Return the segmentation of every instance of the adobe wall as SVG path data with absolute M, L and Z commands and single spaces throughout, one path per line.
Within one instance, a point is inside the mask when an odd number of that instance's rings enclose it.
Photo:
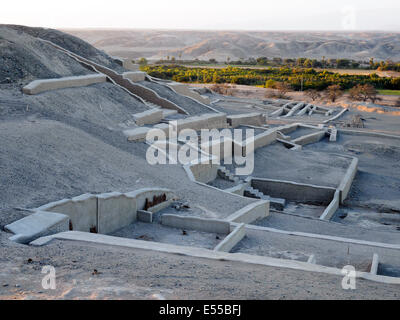
M 265 124 L 265 118 L 263 114 L 259 113 L 247 113 L 245 114 L 231 115 L 227 116 L 227 120 L 228 124 L 234 128 L 239 126 L 242 125 L 247 125 L 260 126 L 264 124 Z
M 358 164 L 358 160 L 357 158 L 353 158 L 351 163 L 346 172 L 344 177 L 341 182 L 338 188 L 339 189 L 341 193 L 340 198 L 340 202 L 343 203 L 345 199 L 346 199 L 350 190 L 352 183 L 357 172 Z
M 332 200 L 328 206 L 324 211 L 320 217 L 321 220 L 330 220 L 335 213 L 338 209 L 340 204 L 340 191 L 338 190 L 336 190 L 334 196 Z
M 119 229 L 124 226 L 128 225 L 136 221 L 137 217 L 137 211 L 136 198 L 117 192 L 109 193 L 97 195 L 98 203 L 98 213 L 97 232 L 99 233 L 106 234 L 111 233 Z
M 315 143 L 319 141 L 325 137 L 326 136 L 326 132 L 324 131 L 318 131 L 320 132 L 316 132 L 302 136 L 292 140 L 291 139 L 292 143 L 303 146 L 307 144 Z
M 164 83 L 176 92 L 181 95 L 189 97 L 201 103 L 205 104 L 209 104 L 210 100 L 207 98 L 203 97 L 198 93 L 192 90 L 185 84 L 173 82 L 169 82 L 171 83 Z
M 246 235 L 246 230 L 245 225 L 246 224 L 242 223 L 241 224 L 234 228 L 234 230 L 222 241 L 214 248 L 214 251 L 230 252 Z
M 35 80 L 31 82 L 22 89 L 23 93 L 33 95 L 46 91 L 74 87 L 80 87 L 87 86 L 92 84 L 106 82 L 108 78 L 104 75 L 100 74 L 91 74 L 93 75 L 75 76 L 67 77 L 51 79 L 45 79 Z
M 133 82 L 137 82 L 144 81 L 146 77 L 146 73 L 141 71 L 129 71 L 131 72 L 126 72 L 122 74 L 123 78 L 131 80 Z
M 252 203 L 237 211 L 231 215 L 226 218 L 226 220 L 231 222 L 246 223 L 251 223 L 259 219 L 263 219 L 269 215 L 270 201 L 264 200 L 259 200 L 258 202 Z
M 251 182 L 251 186 L 272 197 L 278 198 L 282 198 L 287 200 L 305 203 L 313 203 L 318 204 L 329 205 L 329 204 L 334 196 L 336 189 L 332 188 L 298 183 L 280 180 L 267 179 L 261 178 L 252 178 Z
M 70 218 L 70 227 L 74 230 L 88 232 L 93 228 L 97 228 L 97 199 L 95 195 L 89 194 L 83 194 L 83 195 L 69 199 L 65 199 L 47 204 L 36 209 L 39 211 L 47 211 L 65 214 Z
M 161 224 L 171 227 L 198 231 L 214 233 L 223 234 L 230 234 L 230 223 L 227 221 L 219 219 L 213 219 L 197 217 L 182 216 L 171 214 L 163 214 L 161 218 Z
M 14 234 L 13 236 L 8 239 L 16 242 L 25 244 L 30 242 L 38 238 L 60 232 L 69 231 L 69 217 L 63 214 L 51 212 L 38 211 L 12 223 L 5 226 L 5 230 Z
M 155 124 L 160 122 L 163 118 L 164 117 L 163 112 L 161 109 L 151 109 L 140 113 L 133 114 L 134 120 L 135 118 L 135 123 L 140 126 L 147 124 Z
M 216 179 L 219 166 L 219 164 L 205 163 L 197 163 L 189 165 L 189 168 L 195 180 L 199 182 L 206 183 L 210 182 Z

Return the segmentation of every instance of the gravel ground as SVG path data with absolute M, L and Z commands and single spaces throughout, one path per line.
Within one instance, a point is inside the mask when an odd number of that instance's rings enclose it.
M 345 154 L 357 157 L 359 161 L 357 174 L 353 182 L 346 204 L 354 206 L 359 206 L 384 212 L 395 213 L 400 211 L 400 202 L 399 198 L 400 190 L 400 140 L 395 139 L 360 136 L 356 136 L 339 133 L 338 138 L 336 143 L 330 143 L 325 141 L 305 146 L 304 150 L 308 151 L 327 152 L 333 152 Z
M 345 300 L 358 299 L 400 299 L 400 294 L 397 285 L 382 284 L 360 279 L 356 281 L 356 290 L 342 290 L 341 285 L 342 277 L 330 275 L 224 261 L 215 261 L 162 253 L 142 250 L 128 249 L 69 241 L 55 241 L 47 246 L 37 248 L 11 243 L 4 238 L 10 235 L 0 231 L 0 299 L 179 299 L 341 299 Z M 40 286 L 43 276 L 41 272 L 43 265 L 53 265 L 56 269 L 56 290 L 45 290 Z
M 236 184 L 234 182 L 220 178 L 216 177 L 218 178 L 209 183 L 209 185 L 213 186 L 220 189 L 227 189 L 235 186 Z
M 191 99 L 175 93 L 170 89 L 160 84 L 148 81 L 143 81 L 138 83 L 157 92 L 160 96 L 169 100 L 173 102 L 186 111 L 191 115 L 199 115 L 209 113 L 213 113 L 212 110 L 202 105 Z
M 350 225 L 345 225 L 339 222 L 325 221 L 317 219 L 312 219 L 275 212 L 271 212 L 267 218 L 257 221 L 255 225 L 280 229 L 288 231 L 294 231 L 335 236 L 347 238 L 396 244 L 400 244 L 400 232 L 392 231 L 386 229 L 381 231 L 363 227 L 359 226 L 356 228 Z
M 82 123 L 79 128 L 88 123 L 112 130 L 120 131 L 125 128 L 134 123 L 134 119 L 132 115 L 150 109 L 145 105 L 134 98 L 125 91 L 118 87 L 108 82 L 77 88 L 67 88 L 44 92 L 37 95 L 24 95 L 17 88 L 9 89 L 0 88 L 0 120 L 12 119 L 19 117 L 31 117 L 47 118 L 69 123 Z
M 278 143 L 274 143 L 256 150 L 254 156 L 255 161 L 254 170 L 251 175 L 254 177 L 283 180 L 329 187 L 337 187 L 342 179 L 350 163 L 350 159 L 345 158 L 337 155 L 333 155 L 323 152 L 316 152 L 308 150 L 289 151 L 283 144 Z M 234 172 L 233 165 L 226 165 L 231 172 Z
M 306 261 L 311 254 L 315 255 L 317 264 L 331 267 L 342 268 L 346 265 L 353 265 L 357 270 L 362 271 L 369 272 L 368 268 L 374 253 L 378 254 L 381 263 L 389 263 L 395 266 L 400 272 L 400 259 L 399 250 L 390 249 L 354 244 L 333 241 L 299 236 L 280 234 L 282 233 L 269 232 L 261 230 L 251 230 L 247 229 L 246 236 L 243 240 L 236 245 L 232 252 L 239 252 L 263 256 L 268 256 L 272 257 Z
M 322 214 L 326 208 L 326 206 L 322 206 L 306 204 L 291 202 L 287 201 L 284 210 L 285 213 L 294 214 L 303 216 L 308 217 L 319 218 Z
M 184 230 L 177 228 L 173 228 L 161 225 L 160 223 L 150 223 L 136 222 L 119 230 L 111 234 L 113 236 L 150 241 L 165 243 L 184 246 L 199 247 L 213 250 L 226 236 L 219 234 L 202 232 L 191 230 Z
M 93 73 L 68 56 L 64 54 L 47 44 L 39 41 L 33 37 L 25 33 L 20 32 L 4 25 L 0 25 L 0 84 L 9 83 L 13 83 L 19 86 L 24 85 L 35 79 L 46 78 L 56 78 L 65 76 L 82 75 Z
M 94 47 L 85 41 L 70 34 L 53 29 L 41 28 L 36 28 L 21 26 L 13 25 L 9 25 L 5 27 L 11 28 L 19 32 L 19 36 L 23 31 L 23 33 L 31 35 L 32 37 L 39 38 L 50 41 L 70 51 L 80 55 L 99 64 L 103 65 L 116 71 L 120 73 L 127 71 L 123 68 L 104 52 Z

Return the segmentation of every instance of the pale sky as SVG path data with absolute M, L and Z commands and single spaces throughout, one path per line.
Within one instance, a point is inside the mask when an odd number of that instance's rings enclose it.
M 12 0 L 2 2 L 0 12 L 0 23 L 59 28 L 125 28 L 170 29 L 240 30 L 379 30 L 400 31 L 400 0 L 337 0 L 333 1 L 315 0 L 202 0 L 195 1 L 189 0 L 97 0 L 93 1 L 83 0 Z

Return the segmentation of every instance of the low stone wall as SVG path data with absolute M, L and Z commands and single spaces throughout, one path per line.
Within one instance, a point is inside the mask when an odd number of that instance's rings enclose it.
M 226 220 L 232 222 L 247 223 L 251 223 L 259 219 L 263 219 L 269 215 L 270 202 L 266 200 L 260 200 L 256 202 L 251 204 L 250 204 L 234 213 L 226 218 Z
M 97 196 L 98 201 L 97 208 L 98 215 L 97 228 L 97 232 L 102 234 L 106 234 L 111 233 L 119 229 L 124 226 L 128 225 L 136 221 L 137 217 L 137 211 L 136 198 L 131 196 L 116 192 L 111 193 L 101 194 Z
M 37 212 L 5 226 L 5 230 L 14 234 L 14 236 L 10 237 L 10 240 L 20 243 L 26 244 L 38 238 L 60 232 L 69 231 L 69 217 L 66 215 L 58 213 L 37 211 Z
M 249 153 L 254 151 L 259 148 L 270 144 L 276 141 L 277 137 L 277 130 L 276 129 L 272 129 L 265 131 L 265 132 L 255 136 L 253 142 L 250 138 L 242 143 L 242 156 L 244 156 Z
M 275 130 L 279 131 L 284 134 L 286 134 L 290 133 L 294 131 L 298 128 L 300 124 L 298 123 L 292 123 L 294 124 L 283 125 L 285 126 L 276 127 Z
M 137 190 L 124 194 L 128 197 L 132 197 L 136 199 L 137 206 L 137 210 L 143 210 L 145 206 L 146 198 L 151 200 L 155 196 L 160 196 L 164 194 L 165 194 L 166 198 L 166 202 L 167 201 L 174 198 L 174 194 L 171 190 L 163 188 L 143 188 L 138 190 Z
M 214 251 L 230 252 L 246 235 L 246 230 L 244 222 L 236 227 L 235 228 L 229 235 L 214 248 Z
M 92 230 L 97 230 L 97 196 L 90 194 L 83 194 L 83 195 L 69 199 L 65 199 L 58 201 L 49 203 L 36 209 L 39 211 L 47 211 L 61 213 L 67 215 L 70 219 L 70 230 L 73 230 L 89 232 Z
M 374 275 L 377 275 L 379 264 L 379 257 L 377 253 L 374 253 L 373 256 L 371 264 L 370 273 Z
M 131 248 L 143 250 L 153 250 L 151 251 L 201 258 L 211 259 L 215 261 L 231 261 L 278 268 L 286 268 L 311 272 L 318 272 L 338 276 L 343 278 L 342 269 L 323 266 L 305 262 L 294 260 L 283 259 L 239 253 L 231 253 L 187 246 L 181 246 L 163 243 L 116 237 L 106 235 L 85 233 L 86 232 L 68 231 L 40 238 L 30 243 L 32 246 L 41 246 L 46 245 L 55 239 L 62 240 L 85 241 L 83 242 L 115 246 L 123 248 Z M 400 279 L 395 277 L 382 276 L 378 275 L 374 275 L 369 272 L 362 272 L 356 271 L 356 277 L 382 283 L 400 284 Z
M 295 113 L 303 107 L 305 106 L 305 103 L 303 102 L 299 102 L 301 103 L 297 103 L 295 106 L 294 105 L 291 109 L 287 114 L 282 117 L 289 117 L 294 115 L 294 113 Z
M 170 83 L 164 83 L 172 89 L 179 94 L 189 97 L 201 103 L 205 104 L 209 104 L 210 100 L 207 98 L 202 96 L 197 92 L 192 90 L 185 84 L 173 82 L 168 82 Z
M 219 129 L 227 127 L 226 114 L 221 113 L 217 114 L 213 113 L 214 114 L 204 114 L 200 116 L 189 117 L 184 119 L 177 120 L 176 125 L 178 127 L 174 128 L 178 133 L 182 130 L 187 129 L 192 129 L 197 131 L 203 129 Z M 131 129 L 123 131 L 125 135 L 129 141 L 141 141 L 145 140 L 146 134 L 152 128 L 144 127 L 139 128 Z M 165 123 L 161 123 L 154 126 L 153 128 L 162 130 L 165 134 L 167 139 L 169 132 L 169 124 Z
M 137 211 L 145 208 L 145 204 L 150 205 L 149 212 L 157 212 L 170 204 L 175 195 L 169 189 L 159 188 L 144 188 L 132 192 L 126 193 L 113 192 L 96 195 L 86 194 L 70 199 L 64 199 L 60 201 L 52 202 L 37 208 L 33 214 L 6 226 L 11 232 L 16 233 L 14 240 L 28 242 L 33 240 L 40 236 L 68 230 L 72 230 L 104 234 L 111 233 L 137 220 Z M 154 202 L 154 197 L 162 197 L 165 200 Z
M 122 74 L 123 78 L 131 80 L 133 82 L 137 82 L 144 81 L 146 77 L 146 73 L 141 71 L 129 71 L 131 72 L 126 72 Z
M 178 131 L 185 129 L 201 130 L 202 129 L 216 129 L 227 128 L 227 115 L 223 113 L 216 114 L 212 113 L 210 114 L 205 114 L 198 116 L 190 117 L 183 119 L 177 121 Z
M 100 74 L 91 74 L 93 75 L 75 76 L 67 77 L 51 79 L 47 79 L 35 80 L 25 86 L 22 90 L 24 94 L 34 95 L 42 92 L 59 89 L 74 87 L 80 87 L 87 86 L 92 84 L 106 82 L 108 78 L 104 75 Z
M 171 227 L 185 229 L 193 230 L 212 233 L 225 234 L 230 234 L 230 223 L 227 221 L 219 219 L 207 219 L 199 217 L 182 216 L 171 214 L 163 214 L 161 218 L 161 224 Z
M 208 163 L 204 163 L 198 162 L 200 163 L 195 163 L 188 166 L 190 171 L 192 175 L 196 181 L 204 183 L 208 183 L 216 179 L 219 166 L 219 164 Z
M 290 141 L 295 144 L 304 146 L 304 145 L 318 142 L 326 136 L 326 132 L 324 131 L 321 131 L 317 132 L 302 136 L 297 138 L 293 140 Z
M 340 184 L 338 188 L 340 191 L 340 201 L 342 204 L 347 197 L 351 187 L 352 183 L 357 172 L 358 164 L 358 159 L 354 157 L 348 169 L 347 170 L 345 175 Z
M 335 213 L 339 207 L 340 203 L 340 191 L 338 190 L 336 190 L 334 196 L 332 200 L 328 206 L 324 211 L 320 217 L 321 220 L 330 220 Z
M 251 178 L 251 185 L 252 187 L 259 190 L 265 194 L 277 198 L 282 198 L 291 201 L 314 204 L 319 204 L 328 205 L 334 196 L 336 189 L 332 188 L 286 181 L 260 178 Z
M 282 139 L 277 138 L 276 141 L 281 143 L 287 147 L 288 149 L 295 150 L 302 149 L 302 146 L 300 145 L 294 144 L 293 142 Z
M 345 108 L 336 115 L 331 118 L 324 121 L 323 122 L 323 123 L 327 123 L 331 121 L 335 120 L 342 116 L 346 111 L 349 111 L 347 110 L 349 109 Z
M 127 58 L 119 57 L 113 57 L 116 62 L 124 68 L 128 70 L 135 71 L 139 71 L 139 69 L 140 65 L 138 64 L 133 63 L 131 59 Z
M 234 128 L 239 126 L 242 125 L 249 125 L 260 126 L 264 124 L 265 124 L 265 118 L 263 114 L 261 113 L 247 113 L 245 114 L 231 115 L 227 116 L 227 120 L 228 124 Z
M 160 122 L 163 118 L 164 117 L 163 112 L 161 109 L 151 109 L 143 112 L 134 114 L 133 116 L 135 120 L 135 123 L 140 126 L 142 125 L 149 124 L 155 124 Z

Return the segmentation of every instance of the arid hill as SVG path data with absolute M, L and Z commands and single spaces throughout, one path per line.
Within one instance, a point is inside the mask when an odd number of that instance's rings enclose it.
M 213 58 L 224 62 L 228 57 L 233 60 L 264 56 L 271 57 L 294 58 L 300 57 L 315 58 L 347 58 L 359 60 L 367 60 L 372 57 L 378 60 L 400 60 L 400 33 L 348 32 L 278 32 L 200 31 L 114 30 L 66 30 L 67 32 L 75 35 L 87 41 L 96 47 L 106 51 L 110 54 L 135 58 L 144 57 L 152 59 L 159 59 L 167 56 L 185 59 L 199 59 L 206 60 Z

